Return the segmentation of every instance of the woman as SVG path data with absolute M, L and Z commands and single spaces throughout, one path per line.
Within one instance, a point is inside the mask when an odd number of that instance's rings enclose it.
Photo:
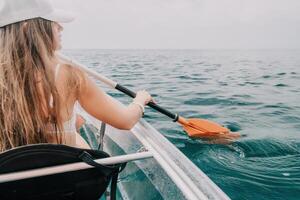
M 65 63 L 56 56 L 55 51 L 61 49 L 60 35 L 63 29 L 59 22 L 67 22 L 71 20 L 70 16 L 54 9 L 48 0 L 2 0 L 2 10 L 0 5 L 0 124 L 0 152 L 18 146 L 37 143 L 60 143 L 80 147 L 88 147 L 83 139 L 76 133 L 74 105 L 76 101 L 91 115 L 119 129 L 131 129 L 141 117 L 143 113 L 144 106 L 152 100 L 151 96 L 145 91 L 138 91 L 136 97 L 130 105 L 125 106 L 105 93 L 81 71 L 71 64 Z

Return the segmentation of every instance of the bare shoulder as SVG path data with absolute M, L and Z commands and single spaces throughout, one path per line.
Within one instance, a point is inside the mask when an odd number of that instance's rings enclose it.
M 68 63 L 61 61 L 60 60 L 60 65 L 62 69 L 64 72 L 68 72 L 81 73 L 82 71 L 82 70 L 72 63 Z
M 68 79 L 69 78 L 84 79 L 86 75 L 85 74 L 81 69 L 72 63 L 68 63 L 61 61 L 60 60 L 61 69 L 63 73 L 63 74 L 67 75 Z
M 61 74 L 64 78 L 65 81 L 64 82 L 69 89 L 73 91 L 76 91 L 76 95 L 78 98 L 79 93 L 80 93 L 84 90 L 85 86 L 86 88 L 87 76 L 84 71 L 83 71 L 78 67 L 72 63 L 61 62 Z

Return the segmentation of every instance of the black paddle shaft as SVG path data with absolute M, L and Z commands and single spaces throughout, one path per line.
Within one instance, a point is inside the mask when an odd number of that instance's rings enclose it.
M 171 113 L 171 112 L 163 108 L 152 102 L 149 102 L 147 105 L 161 113 L 167 116 L 172 119 L 173 119 L 174 123 L 175 122 L 177 121 L 179 116 L 178 115 L 178 114 Z M 117 84 L 115 88 L 116 89 L 133 98 L 137 97 L 136 96 L 136 93 L 126 88 L 121 85 Z

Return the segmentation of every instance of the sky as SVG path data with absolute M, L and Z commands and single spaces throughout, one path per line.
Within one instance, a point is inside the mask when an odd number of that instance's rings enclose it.
M 76 20 L 69 24 L 64 24 L 63 41 L 63 48 L 66 49 L 300 49 L 300 0 L 83 0 L 53 0 L 56 6 L 72 11 L 76 14 Z

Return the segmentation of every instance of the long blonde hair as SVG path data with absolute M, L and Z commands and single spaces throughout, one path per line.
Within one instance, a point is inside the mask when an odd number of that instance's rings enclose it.
M 58 144 L 62 142 L 61 137 L 57 132 L 63 131 L 62 124 L 62 120 L 60 114 L 60 99 L 55 85 L 53 69 L 49 65 L 50 60 L 55 56 L 55 51 L 53 31 L 53 22 L 39 18 L 35 18 L 0 28 L 0 151 L 2 151 L 22 145 L 38 143 L 45 143 L 49 142 L 49 131 L 47 131 L 47 124 L 54 124 L 57 131 L 53 131 L 51 138 L 55 135 Z M 50 101 L 51 95 L 53 98 L 53 106 Z

